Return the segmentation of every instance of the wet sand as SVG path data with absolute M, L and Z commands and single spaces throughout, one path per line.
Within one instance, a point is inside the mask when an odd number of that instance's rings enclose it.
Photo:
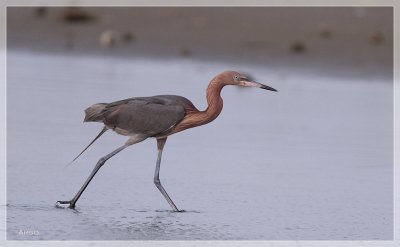
M 339 7 L 333 8 L 259 7 L 237 8 L 233 7 L 195 8 L 147 7 L 83 8 L 72 11 L 67 8 L 50 8 L 39 16 L 37 8 L 8 8 L 8 48 L 40 52 L 55 52 L 67 54 L 87 54 L 109 56 L 122 56 L 128 59 L 135 59 L 139 57 L 150 57 L 167 60 L 178 57 L 190 57 L 197 60 L 212 62 L 229 62 L 240 65 L 253 64 L 271 68 L 303 69 L 318 73 L 341 77 L 392 77 L 393 45 L 393 22 L 392 9 L 387 7 L 363 8 Z M 101 35 L 106 31 L 111 31 L 110 35 L 114 45 L 106 48 L 100 44 Z M 102 43 L 110 43 L 109 38 Z

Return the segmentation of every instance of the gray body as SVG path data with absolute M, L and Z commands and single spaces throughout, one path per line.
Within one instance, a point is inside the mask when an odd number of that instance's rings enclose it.
M 90 107 L 85 110 L 86 115 L 85 122 L 103 122 L 107 128 L 111 129 L 119 134 L 127 136 L 134 136 L 139 135 L 145 137 L 156 137 L 164 134 L 183 119 L 186 114 L 185 108 L 190 107 L 194 107 L 192 103 L 187 99 L 183 97 L 174 95 L 158 95 L 160 96 L 146 97 L 139 97 L 131 98 L 110 103 L 99 103 Z

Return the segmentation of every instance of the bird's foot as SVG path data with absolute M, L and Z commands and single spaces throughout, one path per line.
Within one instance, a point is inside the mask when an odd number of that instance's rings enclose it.
M 75 207 L 75 202 L 71 200 L 69 201 L 57 201 L 56 203 L 56 207 L 64 207 L 60 205 L 66 204 L 69 204 L 68 208 L 74 209 Z
M 181 213 L 186 212 L 185 210 L 174 209 L 173 212 Z

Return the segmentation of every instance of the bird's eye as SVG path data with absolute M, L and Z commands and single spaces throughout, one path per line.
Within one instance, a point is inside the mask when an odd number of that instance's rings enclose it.
M 239 79 L 239 78 L 236 74 L 234 77 L 234 80 L 238 81 Z

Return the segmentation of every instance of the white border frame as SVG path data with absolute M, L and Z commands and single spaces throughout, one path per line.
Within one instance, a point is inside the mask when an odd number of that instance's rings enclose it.
M 331 246 L 339 247 L 344 246 L 365 246 L 394 247 L 400 246 L 400 232 L 399 219 L 400 191 L 400 171 L 399 166 L 400 152 L 395 149 L 399 147 L 400 129 L 395 123 L 400 123 L 398 106 L 400 105 L 400 97 L 395 97 L 400 95 L 399 72 L 395 68 L 399 66 L 398 51 L 395 41 L 399 41 L 399 32 L 396 32 L 396 23 L 400 23 L 400 18 L 396 11 L 398 6 L 400 6 L 400 1 L 392 0 L 283 0 L 196 0 L 189 1 L 179 0 L 78 0 L 79 3 L 73 0 L 0 0 L 1 4 L 0 17 L 0 133 L 0 212 L 0 246 L 21 246 L 25 245 L 40 246 L 86 246 L 90 245 L 111 247 L 124 245 L 146 246 L 241 246 L 301 246 L 311 247 L 316 246 L 320 247 Z M 347 241 L 35 241 L 24 241 L 6 240 L 6 6 L 51 6 L 55 7 L 60 6 L 85 6 L 89 7 L 102 6 L 202 6 L 322 6 L 333 6 L 337 7 L 342 6 L 346 7 L 357 6 L 384 6 L 393 7 L 394 13 L 394 23 L 393 27 L 394 35 L 394 88 L 393 92 L 394 102 L 394 240 L 390 241 L 355 241 L 351 240 Z

